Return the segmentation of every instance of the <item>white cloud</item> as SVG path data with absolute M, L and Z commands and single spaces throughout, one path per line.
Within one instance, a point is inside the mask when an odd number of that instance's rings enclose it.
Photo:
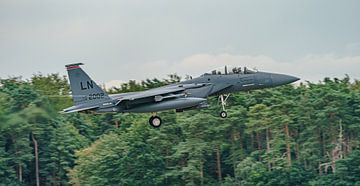
M 312 55 L 304 58 L 297 62 L 295 68 L 298 71 L 299 75 L 303 76 L 303 79 L 312 81 L 316 81 L 321 80 L 325 77 L 337 77 L 342 78 L 346 74 L 350 75 L 351 78 L 360 79 L 360 56 L 352 56 L 340 57 L 333 55 Z M 290 68 L 288 72 L 291 72 Z
M 107 90 L 112 88 L 115 87 L 120 87 L 121 84 L 125 83 L 125 81 L 119 80 L 111 80 L 111 81 L 104 83 L 105 89 L 107 89 Z
M 356 55 L 360 54 L 360 42 L 353 42 L 355 43 L 350 43 L 346 45 L 345 50 L 346 53 L 350 55 Z

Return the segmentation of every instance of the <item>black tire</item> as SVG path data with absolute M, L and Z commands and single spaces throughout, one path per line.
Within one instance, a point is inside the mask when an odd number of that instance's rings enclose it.
M 161 118 L 157 116 L 152 116 L 151 118 L 150 116 L 149 123 L 150 125 L 155 128 L 159 128 L 161 126 L 162 122 Z
M 227 112 L 226 111 L 222 111 L 221 113 L 220 111 L 220 117 L 222 118 L 226 118 L 227 116 Z

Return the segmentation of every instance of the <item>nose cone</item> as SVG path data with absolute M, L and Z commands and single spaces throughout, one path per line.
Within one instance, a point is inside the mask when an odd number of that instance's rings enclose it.
M 292 76 L 280 74 L 271 74 L 271 77 L 273 86 L 278 86 L 288 84 L 299 80 L 299 78 Z

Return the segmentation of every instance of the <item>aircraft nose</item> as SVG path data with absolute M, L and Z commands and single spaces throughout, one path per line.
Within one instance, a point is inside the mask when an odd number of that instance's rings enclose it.
M 271 74 L 271 77 L 273 86 L 278 86 L 287 84 L 300 80 L 299 78 L 293 76 L 281 74 Z

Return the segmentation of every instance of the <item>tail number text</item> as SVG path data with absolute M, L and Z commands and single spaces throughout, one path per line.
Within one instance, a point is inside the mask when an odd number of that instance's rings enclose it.
M 95 93 L 93 94 L 89 94 L 88 99 L 90 100 L 103 99 L 104 97 L 104 93 Z

